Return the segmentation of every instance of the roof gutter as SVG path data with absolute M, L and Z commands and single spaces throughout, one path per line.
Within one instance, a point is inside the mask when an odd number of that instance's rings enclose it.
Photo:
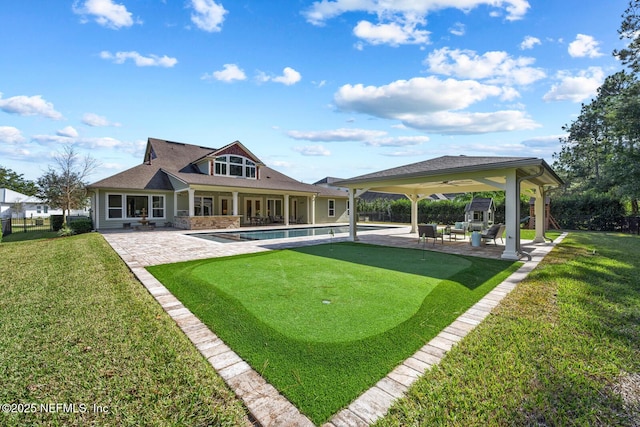
M 539 166 L 539 170 L 537 173 L 530 175 L 518 178 L 517 179 L 517 188 L 520 188 L 520 186 L 523 181 L 539 177 L 543 175 L 545 171 L 545 167 L 542 165 Z M 531 261 L 532 258 L 530 253 L 522 251 L 518 252 L 518 254 L 522 256 L 526 256 L 528 261 Z M 544 229 L 543 231 L 543 238 L 544 236 Z M 517 219 L 520 220 L 520 218 Z

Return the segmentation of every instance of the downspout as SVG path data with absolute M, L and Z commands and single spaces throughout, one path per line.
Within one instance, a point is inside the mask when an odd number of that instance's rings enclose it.
M 518 188 L 519 189 L 522 182 L 526 180 L 539 177 L 544 174 L 544 170 L 543 166 L 539 166 L 539 172 L 535 174 L 518 178 L 516 180 Z M 518 251 L 519 250 L 518 254 L 522 256 L 526 256 L 528 261 L 532 260 L 531 254 L 520 250 L 520 242 L 518 241 Z M 517 218 L 518 224 L 518 240 L 520 239 L 520 229 L 519 231 L 520 223 L 519 225 L 520 217 Z M 518 189 L 518 194 L 520 192 Z M 517 201 L 520 203 L 520 200 Z M 519 207 L 518 210 L 519 212 Z

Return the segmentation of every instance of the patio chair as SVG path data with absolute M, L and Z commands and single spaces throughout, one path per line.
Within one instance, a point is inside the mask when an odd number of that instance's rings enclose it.
M 441 240 L 441 243 L 444 243 L 444 238 L 442 232 L 437 231 L 437 224 L 422 224 L 418 226 L 418 231 L 419 241 L 424 237 L 426 242 L 430 238 L 434 239 L 433 245 L 435 245 L 436 240 L 439 239 Z
M 484 240 L 493 240 L 495 246 L 497 244 L 496 239 L 499 238 L 501 239 L 502 243 L 504 243 L 502 236 L 506 228 L 504 224 L 493 224 L 486 233 L 482 234 L 481 237 Z
M 469 223 L 467 222 L 455 222 L 454 226 L 450 228 L 450 236 L 454 236 L 454 240 L 457 240 L 457 235 L 462 235 L 464 240 L 465 237 L 466 239 L 466 231 L 467 233 L 469 227 Z

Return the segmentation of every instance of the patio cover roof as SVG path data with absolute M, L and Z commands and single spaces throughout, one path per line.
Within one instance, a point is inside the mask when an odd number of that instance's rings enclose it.
M 531 157 L 502 157 L 462 156 L 446 156 L 384 170 L 336 182 L 334 185 L 354 189 L 367 189 L 372 191 L 401 194 L 417 194 L 456 193 L 504 190 L 506 182 L 506 171 L 516 169 L 519 177 L 532 176 L 522 182 L 523 188 L 531 188 L 535 189 L 540 186 L 555 187 L 562 185 L 563 181 L 558 176 L 543 159 Z
M 543 159 L 532 157 L 508 157 L 462 156 L 445 156 L 389 169 L 335 182 L 334 185 L 350 189 L 350 205 L 354 206 L 354 198 L 364 191 L 372 191 L 405 195 L 412 201 L 412 233 L 417 231 L 417 201 L 435 193 L 457 193 L 504 190 L 506 194 L 506 227 L 507 238 L 503 257 L 507 259 L 518 259 L 525 254 L 520 251 L 520 231 L 519 227 L 520 213 L 520 193 L 522 189 L 532 189 L 536 191 L 537 199 L 544 200 L 544 194 L 547 189 L 563 185 L 563 181 Z M 536 202 L 536 241 L 544 243 L 544 204 Z M 355 224 L 355 213 L 350 214 L 350 234 L 353 240 L 357 240 Z

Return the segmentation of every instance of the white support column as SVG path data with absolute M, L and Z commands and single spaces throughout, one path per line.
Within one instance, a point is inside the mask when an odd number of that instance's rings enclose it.
M 173 213 L 174 219 L 178 214 L 178 194 L 179 193 L 175 192 L 173 194 L 173 202 L 174 206 Z
M 288 194 L 284 194 L 284 225 L 288 226 L 290 224 L 289 217 L 289 210 L 290 198 Z
M 418 223 L 418 202 L 420 199 L 419 195 L 415 194 L 405 194 L 406 197 L 410 199 L 411 203 L 411 228 L 410 233 L 416 233 L 418 229 L 417 227 Z
M 195 216 L 195 190 L 189 187 L 188 191 L 189 205 L 189 210 L 188 208 L 189 213 L 189 217 L 191 217 Z
M 356 220 L 357 216 L 355 199 L 356 189 L 351 188 L 349 191 L 349 208 L 350 206 L 349 215 L 349 241 L 358 241 L 357 232 L 357 225 Z
M 238 216 L 239 209 L 238 194 L 240 193 L 236 192 L 232 192 L 232 215 L 234 216 Z
M 500 258 L 512 260 L 519 260 L 520 256 L 519 252 L 520 244 L 519 214 L 520 206 L 520 187 L 517 176 L 516 169 L 508 171 L 506 175 L 505 196 L 505 222 L 506 228 L 505 249 Z
M 534 208 L 535 212 L 535 236 L 534 243 L 545 243 L 544 234 L 545 234 L 546 216 L 545 201 L 546 197 L 544 189 L 542 186 L 539 186 L 536 196 Z
M 311 210 L 310 214 L 311 222 L 312 225 L 315 225 L 316 221 L 316 194 L 313 194 L 311 197 Z
M 95 194 L 94 192 L 95 197 L 95 201 L 93 213 L 94 226 L 95 230 L 99 230 L 100 228 L 100 190 L 96 190 Z

